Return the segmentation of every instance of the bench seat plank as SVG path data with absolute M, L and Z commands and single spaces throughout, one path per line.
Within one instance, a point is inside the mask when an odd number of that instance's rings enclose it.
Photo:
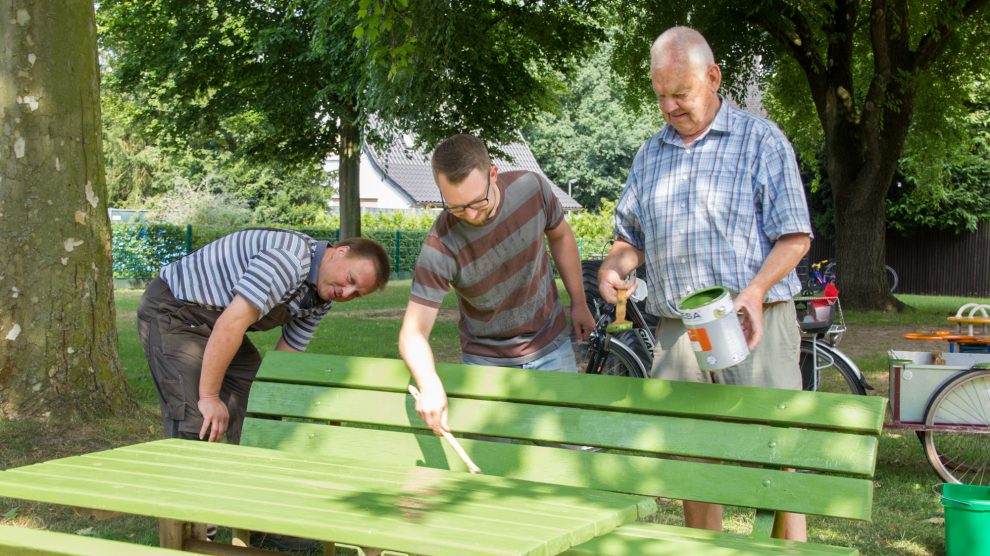
M 92 537 L 26 528 L 0 525 L 0 556 L 178 556 L 189 553 L 168 549 L 127 543 Z
M 798 556 L 856 556 L 860 553 L 856 549 L 773 539 L 756 539 L 725 533 L 659 524 L 628 524 L 605 536 L 596 538 L 566 552 L 566 556 L 597 556 L 604 553 L 613 556 L 758 556 L 775 555 Z
M 873 490 L 872 480 L 824 476 L 812 473 L 789 473 L 777 470 L 714 464 L 610 453 L 589 453 L 581 451 L 531 445 L 497 443 L 461 438 L 461 444 L 484 473 L 520 479 L 673 498 L 737 505 L 747 507 L 771 507 L 794 512 L 869 521 Z M 431 433 L 413 434 L 402 432 L 298 422 L 278 421 L 248 417 L 241 441 L 249 445 L 308 454 L 366 458 L 370 461 L 464 471 L 468 470 L 449 445 Z
M 708 419 L 754 421 L 787 426 L 792 425 L 879 434 L 883 426 L 886 399 L 875 396 L 858 396 L 655 380 L 644 381 L 634 378 L 562 373 L 529 373 L 521 376 L 517 369 L 469 366 L 438 363 L 437 369 L 449 396 L 485 399 L 507 399 L 557 405 L 573 405 L 582 407 L 621 408 L 638 412 L 699 417 Z M 260 380 L 340 386 L 404 392 L 410 381 L 409 372 L 402 360 L 320 354 L 303 354 L 271 351 L 266 354 L 258 375 Z
M 568 407 L 552 407 L 502 401 L 453 398 L 449 400 L 449 420 L 458 432 L 641 451 L 670 455 L 717 459 L 724 458 L 749 463 L 868 476 L 873 475 L 878 441 L 876 437 L 836 432 L 717 421 L 661 415 L 650 415 Z M 251 394 L 251 413 L 427 429 L 415 410 L 413 397 L 404 393 L 272 383 L 256 383 Z M 728 451 L 723 442 L 711 442 L 715 438 L 732 438 L 732 446 Z

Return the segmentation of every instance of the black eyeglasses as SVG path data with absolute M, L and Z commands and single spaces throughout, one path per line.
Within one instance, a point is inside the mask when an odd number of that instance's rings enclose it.
M 481 210 L 487 207 L 489 203 L 491 180 L 491 174 L 488 174 L 488 177 L 485 197 L 467 204 L 459 205 L 453 205 L 447 204 L 441 193 L 442 204 L 445 210 L 453 214 L 462 214 L 468 209 Z

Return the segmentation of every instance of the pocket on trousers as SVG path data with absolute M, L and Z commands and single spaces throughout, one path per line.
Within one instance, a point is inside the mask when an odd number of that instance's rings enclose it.
M 166 396 L 167 403 L 168 417 L 173 420 L 183 420 L 185 416 L 185 403 L 182 380 L 162 380 L 161 386 Z

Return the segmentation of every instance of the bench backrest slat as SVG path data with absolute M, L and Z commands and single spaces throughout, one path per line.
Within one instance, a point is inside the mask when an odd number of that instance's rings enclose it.
M 645 381 L 631 378 L 564 373 L 520 373 L 518 369 L 487 367 L 480 373 L 478 367 L 441 363 L 436 365 L 449 397 L 523 401 L 546 404 L 621 409 L 644 413 L 689 416 L 708 419 L 750 421 L 779 425 L 842 430 L 878 435 L 883 427 L 885 400 L 875 397 L 764 389 L 655 380 Z M 302 354 L 271 351 L 266 354 L 258 376 L 259 380 L 403 392 L 410 383 L 409 371 L 401 360 L 317 354 Z
M 497 401 L 453 398 L 449 400 L 449 419 L 456 432 L 506 438 L 575 444 L 679 456 L 720 459 L 803 469 L 872 476 L 877 442 L 875 437 L 829 431 L 716 421 L 660 415 L 634 414 L 611 411 Z M 416 412 L 413 397 L 401 393 L 261 382 L 252 387 L 251 410 L 254 414 L 287 416 L 332 421 L 343 421 L 424 430 L 426 426 Z M 731 448 L 711 439 L 720 437 L 733 439 Z
M 871 480 L 806 473 L 791 473 L 770 469 L 716 464 L 612 453 L 595 453 L 545 446 L 509 444 L 461 438 L 461 443 L 484 473 L 520 479 L 679 499 L 686 499 L 751 507 L 766 507 L 788 511 L 861 520 L 869 520 L 873 486 Z M 430 433 L 415 433 L 253 418 L 248 418 L 241 442 L 253 446 L 318 455 L 361 458 L 380 463 L 391 463 L 468 471 L 449 444 Z

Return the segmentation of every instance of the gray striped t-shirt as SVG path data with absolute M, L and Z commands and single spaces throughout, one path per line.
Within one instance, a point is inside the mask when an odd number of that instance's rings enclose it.
M 282 337 L 292 349 L 305 350 L 318 324 L 332 306 L 332 302 L 324 302 L 316 295 L 315 284 L 318 267 L 310 265 L 314 258 L 315 240 L 297 232 L 277 230 L 250 229 L 235 232 L 212 242 L 198 250 L 162 268 L 159 275 L 169 286 L 176 299 L 218 310 L 224 310 L 238 293 L 258 309 L 262 318 L 276 306 L 289 300 L 288 308 L 294 319 L 282 327 Z
M 456 290 L 460 315 L 459 324 L 462 353 L 499 360 L 502 365 L 518 365 L 537 359 L 559 347 L 566 328 L 566 321 L 547 254 L 545 234 L 563 221 L 563 210 L 548 182 L 532 172 L 512 171 L 500 173 L 492 185 L 500 190 L 501 202 L 489 221 L 480 226 L 469 225 L 445 211 L 439 215 L 425 241 L 417 261 L 409 301 L 438 309 L 451 286 Z

